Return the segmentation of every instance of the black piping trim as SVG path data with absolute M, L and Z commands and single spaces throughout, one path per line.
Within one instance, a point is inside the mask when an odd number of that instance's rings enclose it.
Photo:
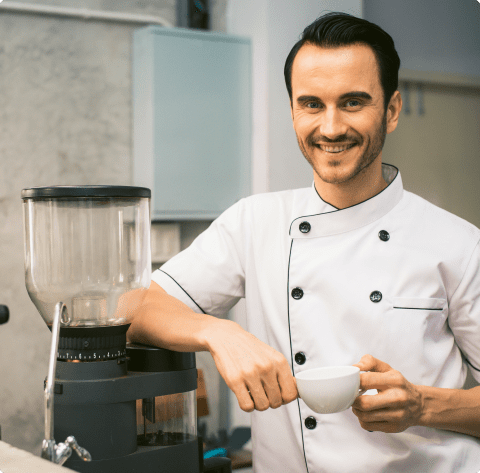
M 316 188 L 315 184 L 314 183 L 314 188 L 316 193 L 321 200 L 328 205 L 329 205 L 336 209 L 336 210 L 340 210 L 341 209 L 337 207 L 323 199 Z
M 469 360 L 465 358 L 465 360 L 470 367 L 474 369 L 476 371 L 480 372 L 480 369 L 475 367 L 476 366 L 473 366 Z
M 462 350 L 459 348 L 462 357 L 462 361 L 463 360 L 473 369 L 480 372 L 480 369 L 472 365 L 472 364 L 466 357 Z
M 336 212 L 341 210 L 332 210 L 334 211 L 325 212 L 317 214 L 314 214 L 302 216 L 295 218 L 290 225 L 289 234 L 291 237 L 291 230 L 294 222 L 295 222 L 298 220 L 306 218 L 313 216 L 324 215 Z M 356 205 L 358 205 L 357 203 Z
M 292 345 L 291 328 L 290 324 L 289 303 L 290 303 L 289 282 L 290 264 L 293 244 L 293 240 L 292 238 L 289 256 L 287 278 L 287 313 L 288 321 L 289 335 L 291 354 L 292 369 L 293 375 L 295 375 L 294 364 L 293 349 Z M 304 455 L 305 465 L 308 473 L 309 473 L 304 443 L 303 425 L 301 412 L 300 407 L 299 399 L 297 397 L 297 402 L 299 413 L 300 424 L 302 437 L 302 446 Z
M 441 311 L 444 309 L 442 308 L 424 308 L 406 307 L 395 307 L 395 306 L 392 308 L 396 309 L 400 309 L 417 310 L 422 310 L 437 311 Z
M 172 279 L 178 286 L 192 301 L 202 312 L 203 314 L 207 314 L 185 290 L 174 278 L 164 271 L 160 269 L 158 270 L 160 271 Z
M 345 208 L 332 211 L 298 217 L 293 220 L 290 226 L 289 233 L 290 236 L 291 234 L 291 230 L 294 222 L 300 219 L 307 218 L 311 216 L 324 215 L 335 212 L 348 209 L 362 204 L 376 197 L 385 191 L 397 178 L 399 174 L 399 170 L 396 166 L 385 163 L 383 163 L 394 168 L 398 171 L 397 172 L 395 176 L 392 180 L 383 190 L 371 197 L 363 201 L 353 205 Z M 316 193 L 319 195 L 317 190 L 315 189 Z M 330 206 L 331 204 L 326 203 Z

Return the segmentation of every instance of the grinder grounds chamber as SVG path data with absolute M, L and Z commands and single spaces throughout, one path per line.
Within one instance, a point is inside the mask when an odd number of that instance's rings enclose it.
M 198 473 L 202 471 L 198 439 L 196 435 L 196 394 L 197 378 L 194 353 L 179 353 L 157 348 L 137 345 L 127 345 L 127 360 L 123 357 L 116 360 L 89 362 L 58 361 L 55 387 L 54 426 L 55 438 L 62 439 L 69 435 L 74 435 L 80 445 L 89 451 L 92 457 L 92 462 L 85 462 L 73 455 L 64 465 L 78 472 L 91 473 L 125 473 L 149 471 L 163 473 Z

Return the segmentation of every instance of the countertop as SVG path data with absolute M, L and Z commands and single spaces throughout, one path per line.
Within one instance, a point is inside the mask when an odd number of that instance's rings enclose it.
M 32 454 L 12 446 L 0 440 L 0 473 L 63 473 L 72 472 L 74 471 L 57 465 Z

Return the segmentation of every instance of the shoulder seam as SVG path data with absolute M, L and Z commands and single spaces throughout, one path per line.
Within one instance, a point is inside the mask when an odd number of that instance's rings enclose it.
M 188 296 L 197 307 L 201 310 L 203 314 L 207 314 L 188 293 L 173 277 L 161 269 L 159 269 L 157 270 L 163 273 L 175 282 L 180 289 Z

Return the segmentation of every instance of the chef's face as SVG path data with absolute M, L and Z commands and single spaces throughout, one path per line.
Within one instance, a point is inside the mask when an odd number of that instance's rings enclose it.
M 398 90 L 385 110 L 384 98 L 377 61 L 373 51 L 368 45 L 356 44 L 342 47 L 324 48 L 306 43 L 298 52 L 292 67 L 292 100 L 291 107 L 293 123 L 300 149 L 313 168 L 315 173 L 322 181 L 333 184 L 343 183 L 351 180 L 361 173 L 375 168 L 379 170 L 380 166 L 370 166 L 373 162 L 381 163 L 381 153 L 386 134 L 395 129 L 401 105 Z

